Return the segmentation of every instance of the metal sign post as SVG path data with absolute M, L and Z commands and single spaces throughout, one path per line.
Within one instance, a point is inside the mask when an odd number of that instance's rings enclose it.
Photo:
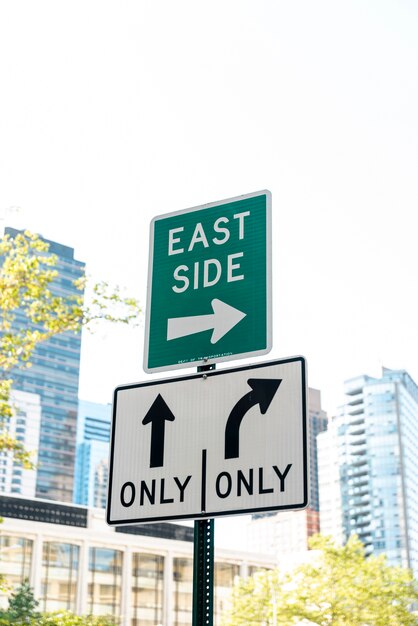
M 198 365 L 197 374 L 116 387 L 114 394 L 109 473 L 109 487 L 106 518 L 110 526 L 167 520 L 194 519 L 193 608 L 193 626 L 213 626 L 214 602 L 214 516 L 301 509 L 308 505 L 307 387 L 305 359 L 299 356 L 214 372 L 216 363 L 266 354 L 272 348 L 271 290 L 271 193 L 265 190 L 156 217 L 151 222 L 144 369 L 150 373 Z
M 192 626 L 199 626 L 204 625 L 209 626 L 213 625 L 214 574 L 214 519 L 206 519 L 194 521 L 194 544 L 193 567 L 193 617 Z M 215 369 L 215 365 L 199 366 L 196 371 L 201 372 Z
M 214 369 L 214 364 L 201 367 L 198 373 L 170 379 L 155 380 L 120 387 L 115 390 L 112 427 L 107 522 L 112 525 L 137 524 L 143 522 L 195 518 L 193 605 L 194 626 L 211 626 L 213 610 L 214 552 L 214 516 L 297 509 L 307 506 L 308 478 L 305 361 L 302 356 L 284 359 L 226 370 Z
M 214 519 L 194 521 L 194 547 L 193 570 L 193 626 L 213 626 L 213 620 L 214 578 Z

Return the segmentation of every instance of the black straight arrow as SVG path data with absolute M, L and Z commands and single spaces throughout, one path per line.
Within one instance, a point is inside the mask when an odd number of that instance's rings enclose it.
M 142 422 L 143 426 L 152 423 L 151 432 L 150 463 L 150 467 L 162 467 L 164 462 L 165 421 L 174 421 L 175 417 L 166 403 L 160 394 L 158 394 Z
M 242 420 L 246 413 L 255 405 L 259 404 L 261 413 L 265 414 L 268 409 L 273 398 L 283 379 L 248 379 L 248 383 L 252 390 L 242 397 L 233 408 L 228 418 L 225 431 L 225 459 L 234 458 L 239 458 L 239 431 Z

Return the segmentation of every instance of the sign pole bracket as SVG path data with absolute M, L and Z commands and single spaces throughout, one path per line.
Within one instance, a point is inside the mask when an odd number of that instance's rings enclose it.
M 193 570 L 193 626 L 213 626 L 214 600 L 214 518 L 208 519 L 198 520 L 194 522 L 194 547 Z M 215 369 L 215 364 L 198 367 L 198 372 L 203 372 Z

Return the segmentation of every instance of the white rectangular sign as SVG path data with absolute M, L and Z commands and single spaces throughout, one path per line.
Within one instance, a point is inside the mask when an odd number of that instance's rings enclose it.
M 233 514 L 304 508 L 308 502 L 308 476 L 305 360 L 300 356 L 286 359 L 225 370 L 216 370 L 164 380 L 156 380 L 116 388 L 114 396 L 107 522 L 113 525 L 176 519 L 202 518 Z

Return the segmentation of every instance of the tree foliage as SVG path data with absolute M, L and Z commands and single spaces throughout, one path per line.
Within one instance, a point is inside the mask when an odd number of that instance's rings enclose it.
M 40 615 L 37 610 L 39 603 L 35 598 L 28 581 L 26 580 L 9 596 L 8 610 L 3 613 L 2 619 L 3 623 L 18 624 L 26 624 L 37 619 Z
M 43 613 L 37 611 L 39 603 L 35 598 L 32 589 L 26 580 L 10 595 L 8 609 L 0 611 L 0 626 L 110 626 L 117 626 L 117 619 L 110 616 L 77 615 L 67 610 Z
M 58 611 L 53 613 L 45 613 L 33 621 L 29 622 L 29 626 L 117 626 L 118 620 L 110 616 L 76 615 L 74 613 L 67 611 Z
M 0 243 L 0 451 L 11 451 L 16 459 L 27 467 L 31 467 L 31 460 L 21 444 L 8 435 L 7 423 L 13 412 L 10 397 L 12 385 L 12 373 L 15 368 L 30 366 L 30 360 L 36 346 L 54 336 L 68 331 L 79 332 L 84 327 L 91 328 L 95 321 L 104 320 L 126 324 L 136 323 L 139 317 L 140 309 L 138 302 L 132 298 L 124 297 L 119 288 L 111 288 L 105 281 L 91 286 L 92 296 L 89 302 L 84 302 L 83 293 L 88 281 L 85 276 L 73 282 L 80 292 L 72 297 L 65 297 L 59 294 L 59 290 L 54 282 L 58 276 L 56 255 L 49 253 L 49 244 L 35 234 L 25 231 L 13 237 L 5 235 Z
M 35 599 L 33 591 L 28 581 L 25 581 L 10 594 L 7 610 L 0 611 L 0 626 L 110 626 L 116 626 L 117 620 L 111 616 L 76 615 L 67 610 L 43 613 L 38 611 L 39 602 Z
M 232 593 L 231 607 L 224 619 L 223 626 L 270 626 L 274 625 L 337 626 L 410 626 L 418 624 L 418 616 L 411 610 L 418 601 L 418 587 L 409 570 L 388 565 L 384 556 L 366 558 L 363 545 L 356 536 L 352 536 L 344 547 L 336 546 L 330 538 L 317 535 L 310 540 L 310 547 L 314 550 L 311 563 L 299 566 L 290 573 L 281 574 L 278 570 L 258 573 L 252 578 L 239 580 Z

